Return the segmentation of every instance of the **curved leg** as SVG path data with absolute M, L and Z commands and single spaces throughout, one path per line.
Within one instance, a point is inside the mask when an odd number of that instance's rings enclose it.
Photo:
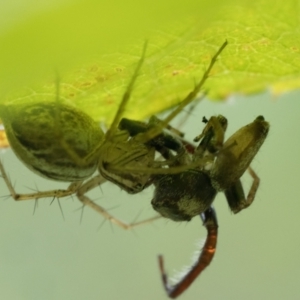
M 100 185 L 106 181 L 106 179 L 104 178 L 99 174 L 89 180 L 81 186 L 78 190 L 76 194 L 77 198 L 81 201 L 83 205 L 86 205 L 90 207 L 100 214 L 106 219 L 115 224 L 123 229 L 128 230 L 143 224 L 149 223 L 158 219 L 162 217 L 161 216 L 157 216 L 141 221 L 129 224 L 126 223 L 116 218 L 105 210 L 105 209 L 91 200 L 90 199 L 90 198 L 85 195 L 87 192 Z
M 83 184 L 83 182 L 75 182 L 69 185 L 68 189 L 62 190 L 53 190 L 33 193 L 23 194 L 18 194 L 13 187 L 3 166 L 0 160 L 0 171 L 1 175 L 5 182 L 10 192 L 10 194 L 15 201 L 32 200 L 36 200 L 42 198 L 60 198 L 64 197 L 69 196 L 76 193 L 77 198 L 85 205 L 90 207 L 99 213 L 105 218 L 115 224 L 124 229 L 131 229 L 140 225 L 146 224 L 158 219 L 162 216 L 157 216 L 141 221 L 130 224 L 127 224 L 116 218 L 110 214 L 103 208 L 92 201 L 86 196 L 84 194 L 95 187 L 100 185 L 106 181 L 100 174 L 92 178 Z
M 65 140 L 63 136 L 59 136 L 58 139 L 62 147 L 68 154 L 72 159 L 79 166 L 84 166 L 88 165 L 93 162 L 96 161 L 101 153 L 101 148 L 103 144 L 107 141 L 111 140 L 114 138 L 117 131 L 117 127 L 123 114 L 127 104 L 131 96 L 132 91 L 135 83 L 138 77 L 139 73 L 144 61 L 147 47 L 147 42 L 145 42 L 143 48 L 141 57 L 138 62 L 133 74 L 129 82 L 123 95 L 118 109 L 116 113 L 110 128 L 108 129 L 103 138 L 99 142 L 97 146 L 88 155 L 84 157 L 80 157 L 73 149 L 72 145 Z M 57 115 L 57 120 L 58 120 L 57 124 L 58 128 L 57 127 L 57 132 L 61 132 L 59 127 L 60 121 L 59 114 L 61 113 L 58 104 Z M 59 99 L 59 84 L 57 81 L 57 94 L 56 98 Z
M 215 210 L 211 207 L 203 213 L 200 216 L 207 231 L 207 236 L 206 241 L 203 248 L 197 261 L 191 268 L 189 272 L 176 284 L 171 287 L 168 283 L 168 278 L 164 268 L 164 263 L 163 256 L 159 255 L 159 263 L 160 271 L 164 287 L 167 293 L 170 298 L 175 298 L 185 291 L 202 272 L 210 263 L 214 256 L 216 249 L 218 229 L 218 225 Z
M 140 140 L 141 143 L 145 143 L 150 140 L 154 138 L 161 133 L 162 129 L 166 127 L 181 111 L 197 97 L 199 93 L 205 82 L 209 76 L 210 72 L 214 65 L 217 60 L 218 57 L 222 52 L 227 45 L 228 44 L 227 39 L 221 46 L 214 56 L 212 58 L 208 67 L 205 71 L 202 77 L 198 83 L 197 82 L 194 88 L 180 103 L 160 124 L 159 126 L 156 126 L 147 131 L 144 135 Z

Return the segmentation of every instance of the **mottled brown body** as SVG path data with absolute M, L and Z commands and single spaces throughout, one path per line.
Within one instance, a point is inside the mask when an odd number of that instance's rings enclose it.
M 154 209 L 164 217 L 177 221 L 187 221 L 199 214 L 207 231 L 207 238 L 204 246 L 197 260 L 185 276 L 175 285 L 169 285 L 164 266 L 163 256 L 159 256 L 159 263 L 162 280 L 166 291 L 170 298 L 175 298 L 185 291 L 210 263 L 214 257 L 217 241 L 218 224 L 215 211 L 210 207 L 218 191 L 224 192 L 229 206 L 233 213 L 237 213 L 251 205 L 254 200 L 259 184 L 259 179 L 255 173 L 249 166 L 265 140 L 269 131 L 269 124 L 262 116 L 258 116 L 253 122 L 241 128 L 224 143 L 224 138 L 227 125 L 227 119 L 220 115 L 209 120 L 204 119 L 206 125 L 202 133 L 194 140 L 200 142 L 198 146 L 191 151 L 192 147 L 186 147 L 183 141 L 181 150 L 179 146 L 171 149 L 178 154 L 170 158 L 170 166 L 180 167 L 184 161 L 187 169 L 177 174 L 165 174 L 152 177 L 155 188 L 154 197 L 151 202 Z M 240 179 L 247 169 L 254 180 L 246 198 Z

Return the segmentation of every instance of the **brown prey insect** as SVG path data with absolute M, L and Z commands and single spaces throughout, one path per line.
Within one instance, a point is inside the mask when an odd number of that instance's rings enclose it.
M 212 261 L 216 249 L 218 226 L 215 212 L 211 205 L 218 191 L 224 192 L 229 206 L 233 213 L 237 213 L 251 205 L 259 185 L 259 178 L 251 168 L 250 164 L 264 142 L 269 130 L 269 124 L 265 121 L 263 116 L 259 116 L 251 123 L 241 128 L 224 142 L 224 137 L 227 126 L 227 120 L 224 116 L 221 115 L 208 119 L 204 118 L 206 125 L 201 134 L 195 138 L 194 142 L 200 142 L 196 148 L 183 140 L 172 138 L 166 135 L 161 135 L 161 141 L 158 137 L 151 142 L 158 151 L 163 154 L 167 164 L 171 170 L 182 167 L 189 167 L 180 173 L 172 174 L 165 172 L 164 174 L 152 176 L 152 182 L 155 187 L 154 196 L 151 203 L 154 209 L 164 217 L 177 221 L 187 221 L 199 214 L 208 232 L 206 241 L 197 261 L 183 278 L 175 286 L 170 286 L 164 268 L 163 257 L 159 255 L 159 265 L 163 283 L 168 296 L 174 299 L 187 289 L 191 284 Z M 145 131 L 145 124 L 127 119 L 122 119 L 120 125 L 122 129 L 127 129 L 131 136 L 135 136 L 139 132 Z M 254 180 L 246 198 L 240 179 L 247 169 Z M 162 146 L 166 148 L 161 152 Z M 174 156 L 172 151 L 176 153 Z

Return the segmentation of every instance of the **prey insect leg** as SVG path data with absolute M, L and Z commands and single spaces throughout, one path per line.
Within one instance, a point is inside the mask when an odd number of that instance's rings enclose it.
M 247 196 L 246 198 L 244 192 L 244 191 L 240 180 L 239 179 L 232 187 L 224 191 L 229 206 L 230 208 L 235 214 L 248 207 L 252 204 L 255 198 L 256 193 L 258 189 L 260 181 L 259 177 L 257 175 L 251 167 L 249 167 L 248 170 L 249 173 L 253 179 L 253 181 Z

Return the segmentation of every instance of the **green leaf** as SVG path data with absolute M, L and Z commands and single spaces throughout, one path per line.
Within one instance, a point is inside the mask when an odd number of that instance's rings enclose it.
M 86 0 L 68 1 L 48 1 L 37 6 L 34 0 L 20 0 L 19 3 L 4 1 L 0 4 L 4 18 L 0 22 L 0 49 L 1 103 L 44 101 L 54 101 L 56 97 L 55 82 L 58 74 L 60 85 L 60 99 L 68 103 L 72 103 L 89 114 L 95 119 L 110 123 L 141 54 L 144 41 L 149 40 L 146 59 L 135 86 L 126 113 L 130 118 L 141 119 L 175 105 L 192 89 L 196 81 L 200 79 L 211 58 L 226 38 L 229 44 L 213 69 L 205 87 L 209 91 L 208 96 L 213 99 L 223 99 L 233 93 L 256 93 L 269 88 L 274 95 L 300 87 L 300 76 L 299 1 L 242 1 L 198 0 L 176 1 L 166 0 L 155 2 L 149 0 L 107 1 Z

